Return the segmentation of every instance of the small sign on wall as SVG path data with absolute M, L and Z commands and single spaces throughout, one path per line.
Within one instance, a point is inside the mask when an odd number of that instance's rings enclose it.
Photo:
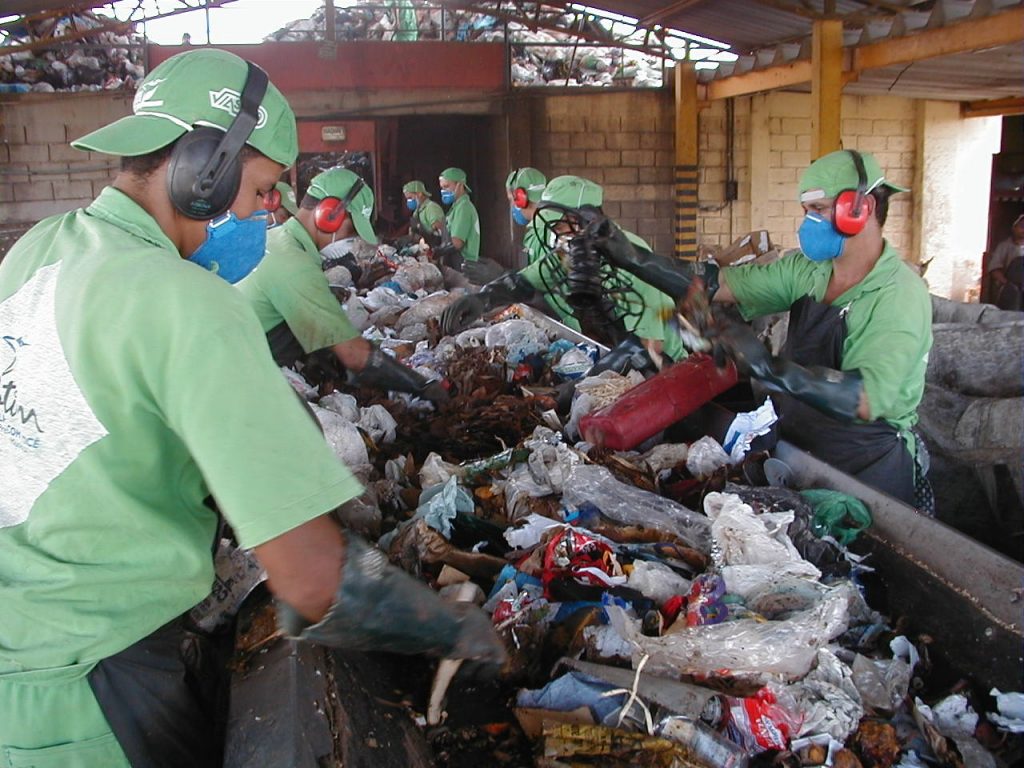
M 321 137 L 322 141 L 336 143 L 346 141 L 346 131 L 345 126 L 335 125 L 326 125 L 321 127 Z

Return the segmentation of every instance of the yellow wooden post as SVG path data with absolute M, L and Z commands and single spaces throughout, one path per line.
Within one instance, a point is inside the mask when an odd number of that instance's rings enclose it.
M 811 122 L 811 161 L 841 148 L 841 108 L 843 81 L 843 21 L 830 19 L 814 21 L 812 33 L 812 99 Z
M 698 171 L 698 97 L 696 69 L 689 60 L 677 62 L 675 69 L 675 179 L 674 254 L 679 258 L 695 260 L 697 256 L 697 220 L 698 206 L 697 193 Z

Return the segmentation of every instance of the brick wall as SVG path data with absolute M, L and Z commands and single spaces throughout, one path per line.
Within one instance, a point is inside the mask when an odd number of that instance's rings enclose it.
M 67 142 L 131 112 L 131 96 L 121 93 L 31 94 L 7 97 L 0 101 L 0 223 L 31 222 L 87 204 L 112 178 L 117 163 L 107 156 L 72 149 Z
M 700 114 L 700 201 L 702 208 L 698 222 L 698 238 L 702 244 L 725 245 L 751 229 L 767 229 L 776 245 L 785 248 L 797 247 L 796 231 L 804 214 L 796 198 L 799 176 L 810 162 L 810 94 L 774 92 L 735 99 L 734 174 L 739 182 L 739 200 L 717 211 L 708 209 L 724 201 L 725 103 L 715 102 Z M 874 153 L 890 181 L 910 188 L 914 176 L 916 135 L 915 102 L 909 99 L 877 96 L 847 96 L 843 98 L 842 145 Z M 913 193 L 892 197 L 885 236 L 908 260 L 917 261 L 912 222 Z
M 550 177 L 565 174 L 583 176 L 604 187 L 604 211 L 622 226 L 642 236 L 659 252 L 671 253 L 673 245 L 674 98 L 669 90 L 547 96 L 536 101 L 531 112 L 531 162 Z

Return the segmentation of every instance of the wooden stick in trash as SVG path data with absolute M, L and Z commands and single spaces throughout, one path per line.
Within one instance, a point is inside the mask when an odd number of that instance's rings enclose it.
M 432 726 L 440 724 L 442 717 L 442 709 L 447 691 L 463 661 L 462 659 L 443 659 L 439 664 L 432 686 L 426 718 L 427 724 Z M 466 602 L 472 600 L 475 593 L 475 583 L 468 581 L 460 585 L 454 599 L 458 602 Z

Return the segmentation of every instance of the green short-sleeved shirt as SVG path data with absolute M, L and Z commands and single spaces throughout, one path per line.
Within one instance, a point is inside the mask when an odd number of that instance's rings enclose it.
M 460 253 L 463 259 L 467 261 L 477 261 L 479 256 L 481 232 L 478 213 L 469 196 L 465 194 L 455 200 L 448 212 L 446 222 L 451 237 L 461 239 L 464 243 Z
M 637 334 L 641 338 L 662 342 L 664 352 L 676 361 L 687 357 L 680 336 L 668 324 L 668 319 L 673 316 L 675 306 L 671 298 L 625 270 L 617 270 L 618 277 L 630 286 L 635 293 L 629 292 L 615 297 L 616 304 L 622 312 L 626 329 Z M 543 293 L 545 299 L 564 324 L 576 330 L 581 329 L 566 299 L 564 281 L 558 277 L 550 278 L 548 274 L 553 271 L 559 277 L 562 273 L 561 264 L 552 264 L 548 261 L 558 258 L 541 244 L 538 237 L 536 246 L 541 255 L 518 273 L 535 288 Z M 650 251 L 650 246 L 640 237 L 623 229 L 627 237 L 638 246 Z M 549 290 L 548 282 L 552 283 L 555 291 Z
M 428 199 L 418 205 L 416 209 L 412 214 L 412 218 L 419 223 L 420 228 L 425 232 L 432 233 L 436 231 L 435 225 L 445 221 L 445 216 L 444 211 L 440 204 L 430 199 Z
M 533 226 L 528 224 L 525 228 L 523 239 L 523 248 L 527 255 L 527 265 L 532 264 L 545 256 L 548 250 L 541 241 Z
M 25 670 L 58 671 L 68 665 L 90 665 L 131 645 L 191 607 L 209 593 L 213 576 L 211 549 L 217 518 L 202 502 L 211 493 L 245 547 L 259 545 L 359 495 L 360 484 L 336 458 L 274 364 L 252 310 L 234 287 L 195 264 L 183 260 L 153 218 L 127 196 L 108 186 L 91 206 L 42 221 L 17 242 L 0 266 L 0 397 L 6 398 L 0 428 L 0 677 Z
M 873 419 L 883 419 L 899 429 L 907 429 L 917 422 L 916 410 L 922 397 L 928 357 L 932 342 L 930 296 L 925 282 L 905 264 L 895 250 L 886 243 L 879 261 L 862 281 L 831 302 L 832 306 L 846 308 L 847 335 L 843 348 L 842 370 L 860 370 Z M 813 262 L 798 252 L 765 266 L 748 265 L 723 269 L 722 276 L 737 301 L 740 310 L 747 319 L 788 309 L 797 300 L 808 295 L 817 301 L 823 300 L 832 272 L 832 262 Z
M 266 254 L 255 270 L 238 284 L 238 288 L 250 303 L 265 333 L 285 322 L 307 354 L 360 336 L 333 293 L 322 269 L 322 257 L 308 232 L 298 219 L 293 218 L 268 232 Z

